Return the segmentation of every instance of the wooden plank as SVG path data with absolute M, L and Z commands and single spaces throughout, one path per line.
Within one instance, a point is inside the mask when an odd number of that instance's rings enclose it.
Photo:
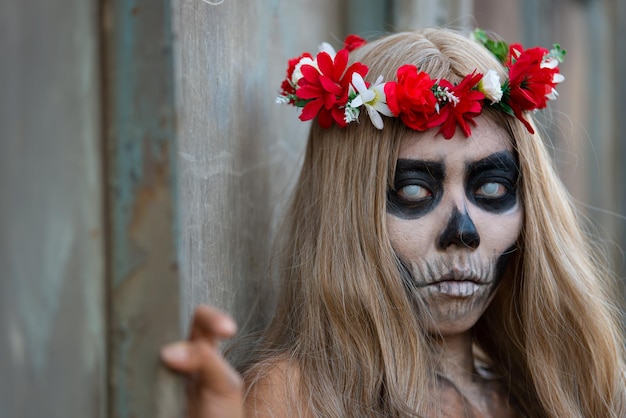
M 274 233 L 291 184 L 296 177 L 307 136 L 308 123 L 299 122 L 295 108 L 274 104 L 289 59 L 306 51 L 316 53 L 319 44 L 326 40 L 337 46 L 341 46 L 341 15 L 336 9 L 341 6 L 337 1 L 269 0 L 242 3 L 228 0 L 215 5 L 195 0 L 178 0 L 175 4 L 177 46 L 176 50 L 179 142 L 179 181 L 181 217 L 182 291 L 184 318 L 188 318 L 196 304 L 210 302 L 232 313 L 243 328 L 248 330 L 261 327 L 272 308 L 271 284 L 268 271 Z
M 626 127 L 622 112 L 625 104 L 625 84 L 620 80 L 626 68 L 626 54 L 620 40 L 626 27 L 626 8 L 622 0 L 613 0 L 609 2 L 574 2 L 566 0 L 543 2 L 536 0 L 519 0 L 505 3 L 495 0 L 476 0 L 476 15 L 480 24 L 501 34 L 510 42 L 522 39 L 525 44 L 548 46 L 557 41 L 568 51 L 565 62 L 561 66 L 566 81 L 559 87 L 559 99 L 537 115 L 537 119 L 546 124 L 541 128 L 549 133 L 548 142 L 561 177 L 581 209 L 597 227 L 596 235 L 601 239 L 615 270 L 623 279 L 626 275 L 626 263 L 623 251 L 626 246 L 626 189 L 623 184 L 626 173 L 623 162 L 626 155 L 626 146 L 621 134 Z M 521 18 L 522 27 L 518 28 Z
M 345 32 L 342 37 L 350 33 L 354 33 L 369 39 L 369 37 L 376 38 L 383 34 L 393 30 L 392 13 L 392 9 L 390 1 L 370 0 L 346 0 L 345 26 Z
M 273 238 L 290 186 L 295 178 L 306 139 L 308 124 L 299 122 L 295 108 L 274 105 L 274 99 L 285 72 L 287 60 L 305 51 L 316 53 L 319 42 L 328 41 L 339 47 L 347 31 L 356 31 L 365 35 L 370 31 L 378 31 L 383 20 L 380 14 L 389 7 L 380 1 L 374 9 L 367 9 L 368 3 L 300 0 L 294 1 L 267 0 L 249 3 L 178 0 L 175 4 L 176 62 L 179 141 L 179 176 L 181 232 L 183 318 L 188 318 L 197 303 L 210 302 L 232 313 L 245 330 L 262 327 L 273 306 L 269 267 Z M 360 7 L 373 14 L 358 17 L 347 27 L 349 7 Z M 457 10 L 471 1 L 459 1 Z
M 0 78 L 2 85 L 0 99 L 0 265 L 0 418 L 26 417 L 75 418 L 106 416 L 105 387 L 104 262 L 100 149 L 100 128 L 97 3 L 93 1 L 72 0 L 15 2 L 2 0 L 0 4 Z
M 392 18 L 394 31 L 407 30 L 411 30 L 425 27 L 438 26 L 444 26 L 462 30 L 470 27 L 472 23 L 473 0 L 390 0 L 392 13 Z
M 107 0 L 103 2 L 104 75 L 106 144 L 107 161 L 106 172 L 108 180 L 107 208 L 109 231 L 109 275 L 108 280 L 109 334 L 109 408 L 111 417 L 163 417 L 180 415 L 180 398 L 174 380 L 159 364 L 158 347 L 179 337 L 179 312 L 178 269 L 176 245 L 175 163 L 176 147 L 174 128 L 174 107 L 171 20 L 171 13 L 168 1 L 156 2 L 144 0 Z
M 609 21 L 612 28 L 611 37 L 612 56 L 614 60 L 612 86 L 614 92 L 612 106 L 612 119 L 615 123 L 612 152 L 615 182 L 618 186 L 615 191 L 617 204 L 616 211 L 619 219 L 616 223 L 617 233 L 617 243 L 619 247 L 616 252 L 616 265 L 622 281 L 622 296 L 626 302 L 626 188 L 624 181 L 626 177 L 626 141 L 623 137 L 626 130 L 626 119 L 623 114 L 626 107 L 626 84 L 623 79 L 626 72 L 626 49 L 623 44 L 623 35 L 626 30 L 626 3 L 622 0 L 613 0 L 609 9 L 612 17 Z

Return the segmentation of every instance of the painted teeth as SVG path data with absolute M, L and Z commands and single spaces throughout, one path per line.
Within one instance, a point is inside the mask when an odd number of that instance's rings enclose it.
M 437 293 L 445 295 L 460 297 L 466 297 L 471 296 L 479 290 L 480 285 L 474 282 L 470 281 L 442 281 L 432 285 Z

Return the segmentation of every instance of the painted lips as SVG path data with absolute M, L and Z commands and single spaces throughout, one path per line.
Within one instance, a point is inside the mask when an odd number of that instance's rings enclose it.
M 475 294 L 479 289 L 487 284 L 482 280 L 478 279 L 476 276 L 463 274 L 452 273 L 441 276 L 437 281 L 422 285 L 421 287 L 427 288 L 432 292 L 444 296 L 457 297 L 461 298 L 465 297 L 469 297 Z
M 438 294 L 453 297 L 457 297 L 461 298 L 465 297 L 469 297 L 475 294 L 483 285 L 477 283 L 472 281 L 456 281 L 453 280 L 449 281 L 440 281 L 426 286 Z

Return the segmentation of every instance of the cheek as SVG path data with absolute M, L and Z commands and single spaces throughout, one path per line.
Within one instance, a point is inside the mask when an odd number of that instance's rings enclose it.
M 433 241 L 435 232 L 433 226 L 433 215 L 427 215 L 418 219 L 412 219 L 412 220 L 400 218 L 394 215 L 387 214 L 387 226 L 389 237 L 392 247 L 399 257 L 404 258 L 411 255 L 418 254 L 424 254 L 428 248 L 429 242 Z
M 518 205 L 505 213 L 496 214 L 480 210 L 476 211 L 472 216 L 481 237 L 481 245 L 485 245 L 487 251 L 500 253 L 514 245 L 518 239 L 520 234 L 523 221 L 523 209 Z

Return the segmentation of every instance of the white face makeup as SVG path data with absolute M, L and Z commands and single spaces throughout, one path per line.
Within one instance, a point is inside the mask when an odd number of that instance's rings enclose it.
M 405 270 L 404 274 L 408 284 L 423 301 L 430 315 L 424 315 L 429 332 L 451 335 L 469 330 L 485 311 L 495 292 L 508 258 L 513 251 L 521 229 L 523 214 L 517 191 L 518 167 L 507 132 L 483 116 L 477 118 L 470 137 L 466 139 L 460 131 L 450 140 L 445 140 L 433 130 L 408 136 L 401 143 L 393 189 L 388 191 L 387 224 L 391 243 Z

